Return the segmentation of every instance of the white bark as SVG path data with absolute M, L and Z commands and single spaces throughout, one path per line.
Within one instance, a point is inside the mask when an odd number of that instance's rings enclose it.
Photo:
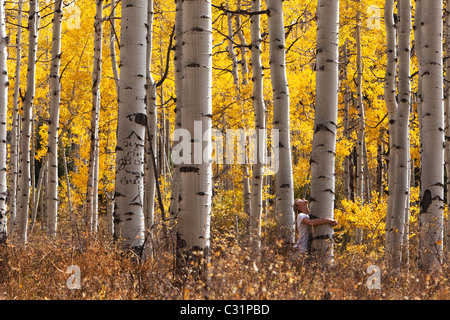
M 241 59 L 240 61 L 242 78 L 241 83 L 244 85 L 248 84 L 247 83 L 248 67 L 246 59 L 247 45 L 247 44 L 243 31 L 241 21 L 241 17 L 240 13 L 235 15 L 236 23 L 236 32 L 240 40 L 240 42 L 241 48 L 240 46 Z M 240 10 L 241 8 L 241 0 L 237 0 L 237 9 Z
M 119 97 L 119 107 L 116 154 L 116 175 L 114 219 L 115 223 L 115 231 L 114 238 L 121 241 L 122 246 L 141 251 L 144 243 L 144 234 L 145 228 L 143 206 L 144 184 L 143 186 L 145 130 L 147 119 L 145 101 L 146 68 L 147 0 L 122 0 L 121 39 L 121 67 Z
M 184 257 L 189 260 L 193 259 L 199 264 L 195 253 L 202 255 L 207 258 L 210 244 L 210 224 L 212 189 L 211 139 L 212 119 L 212 102 L 211 98 L 212 82 L 212 39 L 211 2 L 204 0 L 184 0 L 183 5 L 183 57 L 182 110 L 182 125 L 190 134 L 192 139 L 189 143 L 192 152 L 188 155 L 189 163 L 181 163 L 180 168 L 181 183 L 180 198 L 180 209 L 178 219 L 177 242 L 178 258 Z M 179 258 L 178 263 L 183 264 L 183 260 Z M 207 159 L 203 158 L 203 154 L 207 156 Z M 197 128 L 194 133 L 195 124 Z
M 115 44 L 116 40 L 115 31 L 116 26 L 115 19 L 115 14 L 116 0 L 111 0 L 110 26 L 110 55 L 113 74 L 116 86 L 117 97 L 118 95 L 119 97 L 119 92 L 120 82 L 119 73 L 117 65 L 116 51 Z
M 7 163 L 7 112 L 9 79 L 8 81 L 7 59 L 8 55 L 7 52 L 8 38 L 6 33 L 5 14 L 5 4 L 3 0 L 0 0 L 0 78 L 0 244 L 2 244 L 6 241 L 7 235 L 7 171 L 6 167 Z
M 234 50 L 234 46 L 233 42 L 234 40 L 233 26 L 232 22 L 233 18 L 232 14 L 228 12 L 227 15 L 227 21 L 228 39 L 228 43 L 227 50 L 229 55 L 232 62 L 232 68 L 231 72 L 233 77 L 233 81 L 236 88 L 236 91 L 239 92 L 239 82 L 238 61 L 237 56 Z M 229 8 L 227 3 L 226 8 L 229 9 Z
M 316 78 L 316 98 L 314 132 L 311 159 L 311 186 L 310 209 L 313 216 L 332 219 L 334 215 L 335 185 L 335 165 L 336 143 L 339 83 L 338 79 L 339 51 L 339 0 L 319 0 L 317 6 L 317 47 Z M 314 228 L 311 246 L 312 253 L 317 254 L 327 266 L 333 264 L 333 241 L 334 229 L 326 224 Z
M 61 31 L 63 14 L 62 13 L 62 0 L 55 1 L 53 24 L 52 49 L 51 57 L 50 78 L 50 116 L 48 130 L 48 179 L 49 179 L 46 192 L 47 224 L 47 231 L 49 235 L 55 237 L 57 228 L 58 200 L 58 138 L 60 100 L 61 86 L 60 77 L 61 45 Z
M 265 158 L 264 157 L 266 145 L 266 126 L 265 111 L 266 111 L 263 92 L 263 68 L 261 60 L 261 45 L 262 41 L 260 28 L 261 22 L 260 15 L 251 15 L 251 59 L 253 90 L 253 107 L 255 115 L 255 123 L 256 141 L 258 141 L 258 155 L 255 160 L 256 161 L 252 168 L 251 191 L 251 209 L 249 227 L 251 246 L 254 251 L 258 252 L 261 245 L 261 220 L 263 204 L 263 183 Z M 252 0 L 251 7 L 252 12 L 258 12 L 261 8 L 260 0 Z
M 349 90 L 349 86 L 346 82 L 344 92 L 344 129 L 343 134 L 346 139 L 350 139 L 350 102 L 349 104 L 351 98 Z M 344 158 L 343 164 L 344 170 L 344 193 L 346 199 L 351 199 L 352 195 L 351 186 L 350 172 L 351 168 L 351 154 Z M 347 67 L 348 61 L 348 40 L 346 39 L 344 46 L 343 77 L 344 81 L 347 81 L 348 73 Z
M 416 0 L 415 16 L 414 21 L 414 28 L 415 28 L 414 32 L 415 52 L 417 59 L 419 67 L 420 69 L 420 64 L 422 60 L 422 24 L 421 26 L 422 20 L 422 0 Z M 418 79 L 417 90 L 417 109 L 419 129 L 419 133 L 420 141 L 422 141 L 422 131 L 423 133 L 422 124 L 422 79 L 419 75 Z M 420 160 L 422 155 L 422 145 L 420 145 Z
M 365 109 L 363 99 L 362 86 L 363 76 L 361 34 L 361 7 L 359 4 L 356 21 L 356 33 L 355 37 L 357 52 L 356 64 L 357 64 L 356 90 L 357 96 L 356 103 L 356 107 L 358 114 L 358 125 L 357 142 L 356 181 L 356 199 L 360 200 L 361 204 L 365 202 L 364 195 L 364 182 L 369 177 L 365 177 L 368 173 L 364 173 L 365 147 Z M 363 236 L 363 232 L 362 228 L 358 227 L 356 229 L 356 242 L 361 244 Z M 357 1 L 360 3 L 360 0 Z
M 446 182 L 447 192 L 447 207 L 449 207 L 450 199 L 450 59 L 448 58 L 445 61 L 445 83 L 444 100 L 445 122 L 445 166 L 447 178 Z M 444 32 L 445 46 L 445 56 L 449 58 L 450 54 L 450 14 L 448 10 L 450 10 L 450 3 L 448 0 L 446 1 L 445 20 Z M 447 228 L 445 236 L 446 240 L 445 244 L 446 252 L 450 252 L 450 219 L 447 217 Z
M 25 243 L 27 240 L 27 231 L 30 195 L 31 180 L 30 157 L 30 148 L 33 114 L 33 108 L 35 92 L 35 75 L 38 33 L 38 29 L 40 18 L 38 0 L 30 0 L 30 5 L 28 23 L 29 36 L 28 59 L 27 84 L 25 98 L 23 106 L 22 127 L 20 139 L 20 151 L 19 166 L 17 208 L 17 213 L 14 225 L 15 232 L 21 242 Z
M 19 103 L 21 72 L 22 36 L 22 19 L 23 15 L 22 11 L 23 5 L 23 0 L 19 0 L 18 4 L 18 8 L 16 44 L 15 81 L 13 100 L 12 130 L 11 135 L 10 158 L 11 183 L 9 195 L 9 200 L 10 212 L 8 224 L 8 234 L 10 234 L 13 229 L 14 222 L 17 210 L 17 190 L 18 174 L 19 152 L 19 138 L 20 126 Z
M 420 257 L 421 266 L 428 270 L 437 267 L 442 258 L 443 242 L 444 180 L 444 119 L 443 96 L 443 63 L 442 59 L 443 29 L 443 15 L 442 0 L 428 0 L 422 9 L 422 59 L 420 64 L 419 75 L 422 79 L 422 141 L 421 184 L 420 197 L 421 201 L 420 216 L 420 234 L 421 238 Z
M 397 63 L 397 42 L 396 27 L 394 19 L 394 6 L 395 0 L 385 0 L 385 23 L 387 39 L 387 47 L 386 51 L 387 57 L 387 65 L 386 69 L 384 93 L 389 120 L 388 130 L 389 134 L 389 157 L 388 180 L 388 201 L 387 206 L 385 235 L 386 245 L 385 251 L 389 254 L 391 246 L 391 226 L 394 200 L 395 172 L 396 157 L 395 147 L 396 127 L 397 111 L 398 107 L 396 97 L 396 85 Z
M 176 3 L 175 40 L 174 66 L 175 72 L 175 89 L 176 95 L 175 118 L 175 122 L 174 126 L 175 130 L 180 129 L 181 127 L 182 94 L 182 81 L 183 75 L 182 71 L 183 65 L 183 50 L 182 46 L 183 38 L 183 0 L 177 0 Z M 173 174 L 171 190 L 171 199 L 169 213 L 169 217 L 172 223 L 174 218 L 178 216 L 179 210 L 180 182 L 181 184 L 179 166 L 178 164 L 173 163 Z
M 398 68 L 398 108 L 396 124 L 395 147 L 394 151 L 396 160 L 395 165 L 395 180 L 394 199 L 391 226 L 392 264 L 394 268 L 399 268 L 401 265 L 406 216 L 405 208 L 409 208 L 408 202 L 410 189 L 409 182 L 410 171 L 409 170 L 409 154 L 410 150 L 409 143 L 410 91 L 410 44 L 411 22 L 411 4 L 410 0 L 399 0 L 399 4 L 398 8 L 399 14 L 399 27 L 398 40 L 399 50 L 398 59 L 399 63 Z
M 295 242 L 295 219 L 293 209 L 294 196 L 293 187 L 293 177 L 290 138 L 290 125 L 289 121 L 290 111 L 289 90 L 286 73 L 285 49 L 285 36 L 282 0 L 266 0 L 269 13 L 268 19 L 269 33 L 270 67 L 273 92 L 273 126 L 275 130 L 279 130 L 279 159 L 274 160 L 279 162 L 278 171 L 275 175 L 275 189 L 280 237 L 286 244 L 291 244 Z
M 92 95 L 91 123 L 90 130 L 90 143 L 89 164 L 86 199 L 86 217 L 88 224 L 88 229 L 90 233 L 95 234 L 97 231 L 98 201 L 98 182 L 99 150 L 99 127 L 100 105 L 100 88 L 102 68 L 102 44 L 103 22 L 103 0 L 96 0 L 96 12 L 94 26 L 95 30 L 94 43 L 94 51 Z
M 147 224 L 147 228 L 151 231 L 154 220 L 154 209 L 156 185 L 155 180 L 157 178 L 154 173 L 155 172 L 153 162 L 158 163 L 156 158 L 157 144 L 157 112 L 156 101 L 157 97 L 156 90 L 156 84 L 152 76 L 152 50 L 153 14 L 153 0 L 148 0 L 148 20 L 147 24 L 148 28 L 147 45 L 147 63 L 146 86 L 147 90 L 146 94 L 147 100 L 147 118 L 148 132 L 147 133 L 149 136 L 146 140 L 145 169 L 145 197 L 144 208 Z M 149 149 L 151 147 L 153 151 Z M 152 160 L 152 154 L 154 158 Z

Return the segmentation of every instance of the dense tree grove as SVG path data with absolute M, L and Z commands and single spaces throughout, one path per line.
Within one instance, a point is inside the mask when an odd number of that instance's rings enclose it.
M 447 218 L 450 174 L 450 121 L 449 84 L 450 20 L 446 0 L 182 0 L 171 1 L 145 0 L 17 0 L 0 2 L 0 244 L 23 247 L 40 235 L 53 242 L 68 238 L 82 247 L 101 237 L 147 261 L 164 252 L 173 258 L 177 275 L 206 280 L 216 248 L 225 243 L 245 249 L 255 268 L 269 247 L 289 259 L 302 259 L 293 248 L 299 236 L 295 199 L 307 199 L 312 223 L 309 254 L 322 266 L 333 266 L 338 255 L 362 252 L 385 263 L 392 272 L 413 265 L 425 271 L 436 271 L 446 260 L 450 222 Z M 338 224 L 317 223 L 336 220 Z

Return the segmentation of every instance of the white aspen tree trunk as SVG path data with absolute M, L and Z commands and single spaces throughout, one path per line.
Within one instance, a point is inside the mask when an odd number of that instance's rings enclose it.
M 180 209 L 178 218 L 177 241 L 177 262 L 179 267 L 184 267 L 186 262 L 193 262 L 202 277 L 207 275 L 202 273 L 202 266 L 207 261 L 210 243 L 210 224 L 212 189 L 211 139 L 212 131 L 212 102 L 211 98 L 212 84 L 212 29 L 211 2 L 204 0 L 184 0 L 183 5 L 183 59 L 182 108 L 182 126 L 190 133 L 191 139 L 190 145 L 191 151 L 188 157 L 188 163 L 184 162 L 180 166 L 181 183 L 180 198 Z
M 444 98 L 445 124 L 445 168 L 447 177 L 446 181 L 447 193 L 447 208 L 449 207 L 450 201 L 450 59 L 448 58 L 450 55 L 450 12 L 449 14 L 450 7 L 450 3 L 448 0 L 445 2 L 446 8 L 444 12 L 445 18 L 444 35 L 445 51 L 445 55 L 447 58 L 445 61 L 445 75 Z M 445 236 L 445 246 L 446 252 L 450 252 L 450 219 L 447 217 L 447 228 Z
M 156 185 L 156 179 L 153 161 L 157 164 L 158 162 L 156 158 L 157 146 L 157 114 L 156 99 L 157 101 L 156 84 L 152 75 L 152 58 L 153 6 L 153 1 L 149 0 L 148 3 L 147 27 L 148 25 L 147 48 L 147 55 L 146 59 L 147 63 L 146 72 L 146 95 L 147 99 L 146 103 L 147 111 L 147 116 L 148 136 L 146 140 L 145 167 L 145 191 L 144 210 L 147 223 L 147 227 L 151 236 L 151 231 L 154 221 L 154 209 Z M 150 150 L 151 147 L 153 151 Z
M 144 187 L 143 183 L 144 169 L 144 149 L 147 121 L 145 100 L 146 90 L 146 61 L 147 11 L 148 0 L 122 0 L 121 38 L 121 65 L 119 97 L 119 107 L 116 154 L 116 176 L 114 216 L 115 228 L 114 239 L 121 241 L 121 245 L 126 248 L 131 248 L 138 252 L 142 252 L 144 241 L 144 235 L 145 227 L 143 207 Z
M 238 61 L 237 56 L 234 50 L 233 43 L 234 34 L 233 31 L 233 16 L 229 11 L 227 14 L 227 19 L 228 41 L 228 45 L 227 50 L 229 55 L 232 62 L 232 68 L 231 72 L 233 77 L 233 81 L 235 86 L 238 93 L 239 95 L 239 82 Z M 226 9 L 229 10 L 229 7 L 227 3 L 226 5 Z
M 183 0 L 176 0 L 175 35 L 174 70 L 175 68 L 175 88 L 176 96 L 175 117 L 174 130 L 181 129 L 182 99 L 183 65 L 183 48 L 182 44 L 183 40 Z M 173 173 L 171 189 L 171 195 L 169 213 L 171 224 L 173 224 L 174 220 L 178 215 L 179 211 L 180 193 L 180 186 L 181 180 L 179 168 L 179 164 L 173 162 Z
M 267 0 L 266 5 L 269 12 L 268 19 L 271 81 L 273 90 L 273 126 L 275 130 L 279 130 L 279 159 L 275 159 L 278 163 L 278 171 L 275 175 L 275 189 L 280 237 L 286 244 L 293 244 L 295 241 L 295 218 L 293 210 L 294 195 L 293 188 L 293 177 L 290 138 L 290 124 L 289 120 L 290 112 L 289 90 L 286 73 L 285 49 L 285 38 L 283 12 L 282 0 Z
M 422 12 L 422 0 L 416 0 L 415 12 L 414 25 L 414 31 L 415 53 L 417 58 L 418 64 L 419 70 L 422 59 L 422 19 L 423 21 Z M 417 110 L 419 129 L 419 133 L 420 141 L 422 141 L 422 135 L 423 131 L 422 126 L 422 79 L 419 75 L 417 82 Z M 422 159 L 422 146 L 420 143 L 420 162 Z
M 414 29 L 414 49 L 417 59 L 418 66 L 419 70 L 419 75 L 417 79 L 417 115 L 418 121 L 419 137 L 420 159 L 419 163 L 422 163 L 422 143 L 423 139 L 422 116 L 422 78 L 420 75 L 422 56 L 422 0 L 416 0 L 415 3 Z M 422 244 L 422 237 L 419 236 L 419 248 Z
M 61 50 L 61 31 L 63 14 L 62 13 L 62 0 L 55 1 L 53 24 L 52 47 L 50 74 L 50 116 L 48 128 L 48 148 L 47 152 L 48 170 L 48 183 L 46 193 L 47 221 L 47 231 L 50 236 L 55 237 L 57 229 L 58 203 L 58 138 L 60 99 L 61 89 L 60 72 Z
M 396 97 L 397 54 L 397 38 L 396 25 L 394 19 L 394 6 L 395 0 L 385 0 L 385 24 L 387 39 L 386 49 L 387 63 L 385 78 L 384 94 L 388 113 L 389 122 L 388 126 L 389 138 L 389 156 L 388 179 L 388 197 L 386 217 L 385 240 L 385 252 L 389 255 L 391 247 L 391 229 L 394 199 L 395 173 L 396 156 L 395 146 L 397 110 L 398 108 Z
M 5 4 L 3 0 L 0 0 L 0 81 L 0 245 L 5 243 L 7 238 L 7 157 L 7 122 L 8 90 L 9 82 L 8 78 L 7 61 L 8 55 L 7 51 L 8 39 L 6 31 L 5 16 Z
M 110 26 L 110 55 L 113 74 L 116 86 L 117 97 L 118 95 L 119 97 L 119 91 L 120 83 L 119 85 L 120 80 L 119 73 L 117 65 L 117 61 L 115 44 L 116 40 L 115 31 L 116 26 L 115 19 L 116 18 L 115 13 L 116 2 L 115 0 L 111 0 Z
M 409 208 L 408 204 L 410 188 L 409 183 L 409 155 L 410 151 L 409 142 L 410 91 L 411 86 L 410 79 L 410 44 L 411 22 L 411 4 L 410 0 L 398 0 L 399 23 L 398 42 L 398 107 L 396 123 L 395 146 L 396 160 L 395 165 L 395 175 L 394 198 L 391 226 L 391 242 L 392 248 L 391 261 L 393 268 L 400 268 L 402 261 L 402 254 L 404 242 L 404 235 L 406 220 L 406 208 Z
M 350 133 L 350 105 L 349 103 L 351 98 L 348 85 L 346 82 L 344 92 L 344 129 L 343 134 L 345 138 L 349 139 L 351 138 Z M 351 199 L 350 173 L 351 167 L 350 154 L 344 158 L 343 164 L 344 170 L 344 191 L 346 199 Z M 343 73 L 343 77 L 344 81 L 347 81 L 348 73 L 347 67 L 348 61 L 348 40 L 346 39 L 344 46 L 344 50 Z
M 19 138 L 20 126 L 19 103 L 21 73 L 22 35 L 22 19 L 23 15 L 22 11 L 23 5 L 23 1 L 19 0 L 18 7 L 16 45 L 15 80 L 13 99 L 12 131 L 11 135 L 10 158 L 11 183 L 9 191 L 9 200 L 10 212 L 8 224 L 8 234 L 10 235 L 13 228 L 17 210 L 17 190 L 18 174 L 19 152 Z
M 339 0 L 319 0 L 317 6 L 317 50 L 316 83 L 316 99 L 313 144 L 311 158 L 311 186 L 310 209 L 313 216 L 332 219 L 334 215 L 335 185 L 335 164 L 339 83 L 338 79 L 339 71 Z M 333 265 L 333 242 L 334 230 L 329 224 L 314 227 L 311 249 L 313 254 L 317 254 L 320 260 L 326 265 Z
M 68 169 L 65 148 L 63 141 L 60 138 L 59 142 L 61 151 L 62 151 L 63 165 L 64 167 L 65 177 L 67 188 L 67 195 L 69 211 L 69 221 L 72 222 L 74 221 L 73 216 L 73 209 L 71 193 L 71 186 Z
M 40 19 L 39 8 L 39 4 L 38 0 L 30 0 L 29 16 L 28 21 L 29 38 L 28 57 L 27 84 L 25 98 L 23 106 L 22 127 L 20 138 L 19 174 L 18 179 L 17 215 L 14 224 L 15 233 L 18 237 L 20 242 L 27 243 L 27 232 L 28 218 L 30 199 L 31 175 L 30 162 L 30 145 L 33 116 L 33 108 L 35 92 L 35 76 L 38 32 L 38 28 Z
M 241 15 L 236 13 L 235 17 L 236 21 L 236 32 L 240 40 L 240 45 L 241 45 L 240 49 L 241 59 L 240 61 L 242 77 L 241 83 L 245 86 L 248 82 L 247 78 L 248 72 L 248 67 L 246 59 L 247 46 L 248 46 L 243 32 L 241 20 Z M 241 0 L 237 0 L 237 10 L 239 11 L 241 8 Z
M 86 215 L 88 230 L 92 234 L 97 234 L 98 194 L 97 195 L 98 187 L 99 145 L 99 127 L 100 105 L 101 97 L 100 88 L 102 68 L 102 48 L 103 20 L 103 0 L 96 0 L 96 12 L 94 26 L 95 30 L 94 43 L 94 57 L 92 79 L 93 77 L 92 92 L 92 104 L 91 115 L 90 138 L 90 144 L 89 165 L 86 198 Z
M 443 94 L 443 62 L 442 57 L 443 35 L 443 14 L 442 1 L 436 0 L 428 0 L 422 9 L 422 57 L 419 74 L 422 79 L 422 126 L 423 130 L 422 138 L 421 187 L 420 196 L 421 204 L 419 221 L 421 241 L 420 254 L 420 265 L 428 271 L 438 266 L 442 258 L 443 243 L 444 175 L 444 117 Z
M 259 252 L 261 245 L 261 223 L 263 203 L 263 185 L 266 143 L 266 109 L 264 101 L 263 88 L 263 68 L 261 58 L 261 46 L 262 42 L 261 33 L 261 16 L 256 14 L 251 16 L 251 60 L 253 88 L 252 95 L 253 106 L 255 117 L 255 127 L 257 146 L 257 156 L 254 164 L 252 168 L 251 189 L 251 208 L 249 226 L 251 248 L 255 252 Z M 261 4 L 260 0 L 252 0 L 251 5 L 252 12 L 258 12 L 261 8 Z
M 240 90 L 239 77 L 239 73 L 238 66 L 240 63 L 234 50 L 234 41 L 233 20 L 233 16 L 229 11 L 227 14 L 228 40 L 228 45 L 227 50 L 230 56 L 232 63 L 232 74 L 236 92 L 236 100 L 242 104 Z M 242 178 L 243 194 L 242 192 L 243 200 L 243 212 L 250 216 L 250 193 L 249 176 L 247 164 L 247 160 L 246 149 L 242 152 L 244 152 L 246 161 L 242 165 Z M 242 71 L 243 78 L 246 77 L 244 68 Z M 227 3 L 226 8 L 229 9 L 228 5 Z M 245 59 L 245 56 L 242 57 Z M 235 225 L 238 226 L 238 224 Z
M 39 204 L 39 202 L 42 201 L 41 206 L 44 207 L 45 200 L 43 196 L 41 200 L 41 194 L 44 194 L 43 189 L 44 189 L 43 184 L 48 184 L 42 180 L 48 180 L 45 177 L 48 170 L 48 158 L 49 157 L 45 156 L 42 161 L 40 170 L 38 175 L 38 179 L 36 189 L 36 194 L 33 201 L 33 205 L 31 209 L 31 217 L 29 225 L 29 229 L 31 232 L 34 228 L 36 222 Z M 41 222 L 44 227 L 44 220 L 42 217 Z M 45 218 L 45 226 L 47 226 L 47 218 Z M 41 207 L 41 213 L 43 211 Z
M 156 127 L 156 131 L 157 139 L 156 137 L 157 145 L 157 151 L 158 159 L 157 163 L 158 173 L 160 176 L 165 177 L 166 175 L 165 147 L 165 139 L 164 135 L 165 129 L 165 112 L 164 107 L 165 103 L 164 96 L 164 88 L 163 83 L 160 83 L 159 88 L 160 103 L 161 109 L 159 113 L 159 120 L 157 116 Z M 164 74 L 163 43 L 162 38 L 160 38 L 160 79 L 164 78 Z
M 357 68 L 356 91 L 357 95 L 356 104 L 356 108 L 358 113 L 358 117 L 357 150 L 356 175 L 356 198 L 363 204 L 365 200 L 364 197 L 364 182 L 368 173 L 364 173 L 364 158 L 365 136 L 365 111 L 362 90 L 362 80 L 363 72 L 362 65 L 361 32 L 361 1 L 358 0 L 358 8 L 356 22 L 356 36 L 357 58 Z M 358 227 L 356 229 L 356 242 L 360 244 L 362 242 L 363 234 L 362 228 Z

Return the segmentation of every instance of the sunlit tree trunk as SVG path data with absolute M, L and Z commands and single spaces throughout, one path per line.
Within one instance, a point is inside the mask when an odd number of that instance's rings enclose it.
M 5 4 L 3 0 L 0 0 L 0 81 L 0 245 L 6 242 L 7 236 L 7 167 L 6 169 L 7 161 L 7 116 L 8 94 L 8 89 L 9 83 L 8 76 L 7 61 L 8 55 L 7 51 L 8 39 L 6 31 L 5 16 Z
M 116 15 L 115 14 L 116 0 L 111 0 L 110 24 L 110 45 L 109 43 L 112 70 L 116 87 L 117 96 L 119 96 L 119 90 L 120 84 L 119 86 L 120 80 L 119 73 L 117 65 L 117 58 L 115 45 L 116 39 L 115 31 L 116 25 L 115 19 Z
M 348 70 L 347 66 L 348 62 L 348 41 L 347 38 L 344 44 L 343 60 L 343 78 L 345 83 L 344 94 L 344 129 L 343 134 L 346 139 L 351 139 L 350 132 L 350 100 L 351 98 L 349 90 L 349 86 L 347 82 L 348 74 Z M 345 157 L 343 162 L 344 172 L 344 178 L 343 176 L 344 184 L 344 194 L 346 199 L 351 199 L 351 181 L 350 177 L 351 165 L 351 153 Z
M 390 253 L 391 243 L 391 228 L 393 211 L 394 199 L 396 154 L 395 149 L 397 111 L 398 107 L 396 97 L 396 85 L 397 63 L 397 40 L 396 24 L 394 20 L 394 6 L 395 0 L 385 0 L 385 23 L 387 39 L 387 50 L 386 48 L 387 62 L 384 92 L 389 121 L 388 127 L 389 137 L 389 157 L 388 180 L 388 198 L 386 218 L 386 234 L 385 239 L 386 253 Z
M 204 0 L 184 0 L 183 5 L 183 58 L 182 111 L 182 126 L 190 133 L 191 139 L 189 143 L 191 151 L 187 156 L 187 161 L 180 165 L 181 184 L 180 197 L 180 209 L 178 218 L 177 241 L 177 263 L 180 268 L 191 262 L 196 266 L 201 268 L 202 263 L 207 261 L 208 254 L 210 243 L 210 224 L 212 189 L 211 141 L 212 117 L 212 103 L 211 99 L 212 81 L 212 39 L 211 2 Z
M 339 0 L 319 0 L 317 6 L 317 47 L 316 78 L 316 98 L 314 130 L 311 160 L 311 194 L 310 198 L 311 214 L 320 218 L 334 218 L 335 184 L 335 166 L 336 144 L 339 82 L 338 80 L 339 70 Z M 325 265 L 333 265 L 333 241 L 334 229 L 326 224 L 314 227 L 311 247 L 312 253 L 318 255 Z
M 443 15 L 442 0 L 427 0 L 422 9 L 422 58 L 419 70 L 419 75 L 422 79 L 422 126 L 423 130 L 422 137 L 421 185 L 420 196 L 421 203 L 420 212 L 420 235 L 422 239 L 420 249 L 420 265 L 428 270 L 437 267 L 442 257 L 443 244 L 444 174 L 444 117 L 443 94 L 443 63 L 442 56 L 443 34 Z
M 365 157 L 365 108 L 363 98 L 362 86 L 363 76 L 362 55 L 361 32 L 361 11 L 362 9 L 360 0 L 358 0 L 358 5 L 356 23 L 356 33 L 355 37 L 357 54 L 356 61 L 356 92 L 357 96 L 356 103 L 356 107 L 358 114 L 357 152 L 356 171 L 356 199 L 360 201 L 361 205 L 365 202 L 364 193 L 365 192 L 364 183 L 367 178 L 368 173 L 364 169 L 365 167 L 364 163 Z M 356 231 L 356 242 L 361 243 L 363 236 L 363 229 L 357 226 Z
M 244 85 L 248 84 L 247 83 L 248 67 L 246 57 L 247 47 L 248 47 L 243 31 L 243 29 L 241 21 L 241 17 L 240 13 L 235 15 L 236 23 L 236 32 L 240 40 L 240 45 L 241 45 L 240 49 L 241 59 L 240 61 L 242 77 L 241 82 Z M 237 10 L 241 10 L 241 0 L 237 0 Z
M 420 68 L 420 64 L 422 60 L 422 24 L 421 26 L 422 20 L 422 0 L 416 0 L 415 10 L 414 25 L 414 40 L 415 44 L 414 46 L 419 68 Z M 423 134 L 422 124 L 422 77 L 419 76 L 417 82 L 417 110 L 419 130 L 419 138 L 422 142 L 422 132 Z M 422 146 L 420 143 L 420 160 L 422 156 Z
M 52 51 L 51 56 L 50 81 L 50 89 L 51 93 L 50 102 L 50 116 L 48 134 L 48 184 L 46 192 L 47 222 L 47 231 L 50 236 L 56 236 L 57 225 L 58 207 L 58 138 L 60 99 L 61 88 L 60 77 L 61 43 L 62 9 L 62 0 L 55 1 L 53 24 Z
M 278 218 L 280 237 L 286 244 L 292 244 L 295 240 L 295 219 L 293 209 L 294 196 L 293 187 L 293 177 L 291 151 L 290 136 L 290 125 L 289 121 L 290 111 L 289 90 L 286 73 L 285 46 L 285 36 L 282 0 L 267 0 L 269 35 L 270 64 L 271 78 L 273 93 L 273 126 L 275 130 L 279 130 L 279 156 L 277 170 L 275 177 L 275 185 L 276 203 Z
M 116 153 L 116 175 L 114 219 L 115 223 L 114 238 L 121 241 L 122 246 L 134 249 L 139 252 L 143 249 L 145 228 L 143 206 L 144 187 L 143 183 L 144 169 L 144 158 L 145 130 L 147 122 L 145 99 L 146 91 L 146 70 L 147 0 L 122 0 L 121 39 L 121 67 L 119 97 L 119 106 Z
M 14 222 L 17 210 L 17 192 L 18 174 L 19 152 L 19 139 L 20 125 L 19 104 L 19 100 L 21 76 L 21 61 L 22 47 L 21 49 L 22 41 L 22 19 L 23 15 L 22 11 L 23 5 L 23 1 L 19 0 L 18 7 L 16 43 L 15 81 L 13 99 L 12 130 L 11 135 L 10 160 L 11 184 L 9 190 L 9 198 L 8 200 L 10 208 L 10 212 L 8 224 L 8 234 L 10 234 L 13 229 Z
M 156 84 L 152 75 L 152 55 L 153 11 L 153 0 L 148 0 L 148 20 L 147 24 L 148 28 L 147 45 L 147 61 L 146 86 L 147 90 L 146 95 L 147 99 L 146 103 L 147 111 L 147 116 L 148 136 L 146 140 L 145 169 L 145 187 L 144 210 L 147 223 L 147 227 L 150 232 L 153 225 L 154 217 L 155 190 L 156 186 L 155 181 L 156 177 L 153 162 L 157 163 L 156 155 L 157 147 L 157 112 L 156 101 L 157 97 L 156 90 Z M 152 157 L 156 157 L 153 160 Z
M 395 175 L 394 199 L 391 226 L 392 264 L 395 268 L 401 267 L 404 235 L 406 219 L 406 214 L 405 209 L 409 207 L 408 203 L 410 190 L 409 181 L 409 177 L 410 173 L 409 168 L 409 127 L 410 105 L 410 44 L 411 22 L 411 4 L 410 0 L 399 0 L 399 4 L 398 9 L 399 13 L 398 52 L 398 107 L 396 123 L 395 146 L 394 152 L 396 152 Z
M 236 88 L 236 90 L 239 94 L 239 82 L 238 61 L 237 56 L 234 50 L 234 41 L 233 22 L 232 24 L 233 19 L 233 15 L 229 12 L 227 14 L 227 21 L 228 39 L 228 43 L 227 50 L 231 60 L 232 64 L 231 72 L 233 77 L 233 81 Z M 229 9 L 228 3 L 225 8 Z
M 261 60 L 261 46 L 262 42 L 261 33 L 261 19 L 260 15 L 251 15 L 251 60 L 253 89 L 252 98 L 255 117 L 255 128 L 258 153 L 252 168 L 251 189 L 251 208 L 249 225 L 250 227 L 250 237 L 251 245 L 254 251 L 258 252 L 261 245 L 261 220 L 263 204 L 263 185 L 266 139 L 266 127 L 264 95 L 263 94 L 263 68 Z M 261 8 L 260 0 L 252 0 L 251 7 L 252 12 L 258 12 Z
M 86 210 L 87 208 L 86 216 L 88 223 L 88 231 L 93 234 L 97 233 L 98 185 L 99 147 L 99 127 L 100 105 L 100 96 L 101 98 L 100 88 L 102 68 L 102 44 L 103 22 L 103 0 L 96 0 L 96 12 L 94 26 L 95 30 L 94 43 L 94 53 L 92 96 L 91 122 L 90 133 L 90 144 L 89 165 L 87 189 Z
M 175 32 L 175 47 L 174 58 L 175 80 L 176 103 L 175 110 L 175 116 L 174 131 L 181 128 L 182 99 L 183 67 L 183 44 L 182 46 L 183 38 L 183 0 L 177 0 L 176 3 Z M 174 218 L 178 216 L 179 211 L 180 193 L 180 186 L 181 180 L 179 168 L 179 164 L 173 162 L 173 173 L 171 191 L 171 198 L 169 211 L 169 215 L 171 223 L 174 223 Z
M 27 241 L 27 232 L 28 218 L 30 199 L 31 175 L 30 162 L 30 147 L 33 116 L 33 108 L 35 92 L 35 76 L 37 51 L 38 29 L 40 18 L 38 0 L 31 0 L 30 3 L 28 23 L 29 36 L 28 59 L 27 84 L 25 98 L 23 106 L 22 127 L 20 138 L 19 172 L 18 181 L 17 213 L 14 225 L 15 232 L 22 243 Z
M 447 58 L 445 61 L 445 83 L 444 100 L 445 122 L 445 167 L 446 171 L 447 203 L 447 207 L 449 207 L 450 201 L 450 59 Z M 446 0 L 445 5 L 446 3 L 445 18 L 444 34 L 445 44 L 445 56 L 450 57 L 450 4 L 449 0 Z M 450 252 L 450 219 L 447 217 L 447 230 L 445 236 L 446 237 L 445 246 L 446 252 Z

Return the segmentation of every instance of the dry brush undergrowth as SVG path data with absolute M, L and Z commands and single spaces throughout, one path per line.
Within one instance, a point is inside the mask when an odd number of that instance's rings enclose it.
M 164 248 L 163 243 L 156 243 L 153 257 L 144 261 L 137 259 L 135 254 L 121 251 L 106 235 L 99 234 L 95 239 L 87 239 L 81 235 L 61 234 L 57 240 L 49 240 L 38 231 L 31 235 L 27 246 L 10 243 L 5 247 L 0 248 L 0 299 L 183 299 L 275 299 L 279 300 L 304 299 L 450 299 L 450 291 L 447 265 L 442 266 L 442 272 L 424 273 L 410 264 L 409 270 L 391 274 L 381 258 L 366 250 L 335 250 L 335 267 L 325 270 L 311 262 L 294 258 L 291 253 L 282 252 L 277 245 L 264 245 L 258 259 L 249 259 L 249 250 L 229 236 L 215 239 L 212 243 L 208 282 L 206 286 L 202 282 L 191 280 L 179 281 L 174 271 L 174 254 L 172 245 Z M 366 273 L 367 266 L 377 264 L 381 270 L 381 289 L 368 289 L 366 282 L 370 275 Z M 79 266 L 81 273 L 81 289 L 71 289 L 67 288 L 67 268 L 72 265 Z

